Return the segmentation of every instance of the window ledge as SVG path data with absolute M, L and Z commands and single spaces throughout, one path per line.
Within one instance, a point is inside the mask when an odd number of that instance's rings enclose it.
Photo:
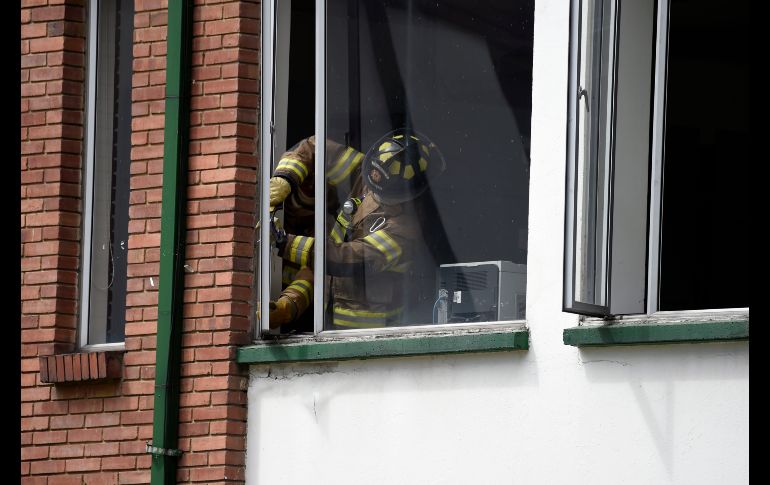
M 293 362 L 313 362 L 440 354 L 525 350 L 529 348 L 529 331 L 524 323 L 502 327 L 461 329 L 401 334 L 350 336 L 332 336 L 296 337 L 244 346 L 238 349 L 237 362 L 243 364 L 255 364 Z
M 122 374 L 123 351 L 109 350 L 43 356 L 39 357 L 41 382 L 48 383 L 89 382 L 120 378 Z
M 630 345 L 674 343 L 691 343 L 738 340 L 749 340 L 749 319 L 748 314 L 731 318 L 726 318 L 672 321 L 649 319 L 642 319 L 626 322 L 621 321 L 601 324 L 597 323 L 591 323 L 565 329 L 563 333 L 563 344 L 580 347 L 589 346 Z

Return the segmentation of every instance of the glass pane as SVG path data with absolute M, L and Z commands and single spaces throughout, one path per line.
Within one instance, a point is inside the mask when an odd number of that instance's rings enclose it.
M 133 13 L 130 2 L 100 2 L 98 8 L 96 93 L 93 174 L 93 200 L 91 216 L 91 242 L 90 255 L 88 344 L 120 342 L 124 340 L 126 281 L 126 261 L 128 233 L 128 209 L 130 153 L 131 42 L 132 38 Z
M 326 173 L 327 177 L 325 329 L 351 329 L 424 324 L 507 321 L 525 318 L 533 15 L 534 3 L 487 0 L 482 2 L 409 0 L 328 0 L 326 34 Z
M 726 4 L 714 0 L 700 1 L 672 0 L 670 6 L 667 92 L 665 114 L 665 130 L 659 294 L 659 310 L 683 310 L 749 307 L 750 271 L 755 265 L 749 246 L 753 221 L 749 203 L 750 165 L 757 161 L 749 152 L 751 141 L 749 111 L 752 101 L 749 89 L 749 74 L 752 57 L 746 46 L 750 45 L 749 1 L 740 0 Z M 718 95 L 714 97 L 713 86 L 718 86 Z
M 575 301 L 600 306 L 607 306 L 607 277 L 609 198 L 609 185 L 608 181 L 611 153 L 610 121 L 612 117 L 613 99 L 613 32 L 614 0 L 597 0 L 581 2 L 580 27 L 581 32 L 579 73 L 576 165 L 577 169 L 575 210 L 576 218 L 574 287 Z

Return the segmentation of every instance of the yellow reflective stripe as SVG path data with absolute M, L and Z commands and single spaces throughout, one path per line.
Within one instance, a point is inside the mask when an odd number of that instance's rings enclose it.
M 340 326 L 344 326 L 356 328 L 378 328 L 386 326 L 384 323 L 371 323 L 355 322 L 347 320 L 342 319 L 334 318 L 334 324 Z
M 290 159 L 281 159 L 276 169 L 279 170 L 286 170 L 290 171 L 294 173 L 298 176 L 301 184 L 308 174 L 308 170 L 303 163 L 296 160 Z
M 310 253 L 314 241 L 314 237 L 295 236 L 290 247 L 285 259 L 300 265 L 301 266 L 307 266 Z
M 349 226 L 352 219 L 352 217 L 348 216 L 343 212 L 340 212 L 336 219 L 339 224 L 343 229 L 347 229 Z
M 343 242 L 343 231 L 341 227 L 337 224 L 335 224 L 335 225 L 332 229 L 330 236 L 334 241 L 335 242 L 339 244 Z
M 353 147 L 347 147 L 344 152 L 340 156 L 332 167 L 328 170 L 326 174 L 327 178 L 331 179 L 338 176 L 341 171 L 343 170 L 353 151 Z
M 282 158 L 279 162 L 278 167 L 287 166 L 292 166 L 296 167 L 306 176 L 309 174 L 308 169 L 303 162 L 300 161 L 300 160 L 288 158 Z
M 384 255 L 388 264 L 393 263 L 400 258 L 402 251 L 399 245 L 383 230 L 378 230 L 363 238 L 364 241 L 370 243 Z
M 352 147 L 348 147 L 339 159 L 335 166 L 327 172 L 327 177 L 331 185 L 336 185 L 346 178 L 356 166 L 358 166 L 364 154 L 356 151 Z
M 284 165 L 279 165 L 276 170 L 287 170 L 292 172 L 296 174 L 301 184 L 305 180 L 305 175 L 296 168 L 294 166 Z
M 372 318 L 385 318 L 397 315 L 403 311 L 403 307 L 396 308 L 396 309 L 384 312 L 375 312 L 364 310 L 355 310 L 347 309 L 339 307 L 334 307 L 334 313 L 338 313 L 342 315 L 353 317 Z
M 334 309 L 333 321 L 335 325 L 346 326 L 358 328 L 375 328 L 385 326 L 389 321 L 393 321 L 393 317 L 398 317 L 403 311 L 403 306 L 394 310 L 385 312 L 374 312 L 363 310 L 352 310 L 336 307 Z
M 305 280 L 297 280 L 287 287 L 288 290 L 290 288 L 299 291 L 303 295 L 309 304 L 311 300 L 312 291 L 312 287 L 309 281 Z

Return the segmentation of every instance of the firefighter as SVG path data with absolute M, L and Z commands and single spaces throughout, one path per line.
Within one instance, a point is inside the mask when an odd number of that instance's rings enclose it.
M 330 299 L 328 310 L 332 329 L 357 328 L 373 328 L 400 324 L 405 300 L 403 291 L 409 280 L 409 272 L 414 254 L 414 245 L 422 234 L 411 203 L 427 188 L 428 180 L 443 172 L 444 160 L 436 146 L 423 135 L 410 130 L 402 129 L 387 134 L 375 143 L 366 155 L 334 144 L 327 144 L 327 152 L 332 163 L 327 173 L 327 183 L 332 190 L 347 178 L 352 177 L 352 191 L 333 222 L 326 244 L 326 269 Z M 314 235 L 293 233 L 287 224 L 287 237 L 279 248 L 279 256 L 302 269 L 277 300 L 270 303 L 271 328 L 296 320 L 312 301 L 312 267 Z M 284 157 L 275 173 L 288 183 L 288 191 L 283 181 L 271 182 L 271 207 L 287 200 L 307 178 L 312 178 L 313 159 L 311 150 L 307 156 Z M 312 137 L 307 144 L 314 148 Z
M 315 215 L 314 190 L 314 179 L 315 137 L 312 136 L 301 141 L 282 155 L 270 181 L 269 187 L 270 213 L 279 205 L 283 203 L 285 231 L 297 236 L 313 236 Z M 282 271 L 282 282 L 283 290 L 277 301 L 270 301 L 270 328 L 276 328 L 282 325 L 286 331 L 289 327 L 287 323 L 292 322 L 291 327 L 297 330 L 311 330 L 313 325 L 311 317 L 298 322 L 304 316 L 309 316 L 310 312 L 304 312 L 312 301 L 313 281 L 313 273 L 307 266 L 307 260 L 290 261 L 285 259 Z M 327 208 L 335 212 L 338 206 L 337 189 L 338 185 L 344 188 L 351 180 L 355 180 L 360 172 L 360 165 L 364 155 L 350 147 L 343 146 L 329 140 L 326 146 L 327 159 L 331 161 L 326 172 L 327 188 Z

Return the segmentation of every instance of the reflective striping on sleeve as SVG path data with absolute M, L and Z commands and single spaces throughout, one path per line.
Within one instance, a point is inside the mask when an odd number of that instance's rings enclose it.
M 373 246 L 385 256 L 387 263 L 387 267 L 397 262 L 401 255 L 402 251 L 398 243 L 394 240 L 383 230 L 378 230 L 363 238 L 363 240 Z
M 344 242 L 345 231 L 340 224 L 336 223 L 335 224 L 331 231 L 330 236 L 334 242 L 339 244 Z
M 333 167 L 326 174 L 328 180 L 331 185 L 337 185 L 347 177 L 360 163 L 364 155 L 350 147 L 348 147 L 339 158 Z
M 298 176 L 301 184 L 307 176 L 309 172 L 305 164 L 298 160 L 287 158 L 282 158 L 276 168 L 276 170 L 287 170 L 292 172 Z
M 308 264 L 314 241 L 314 237 L 298 236 L 294 236 L 292 243 L 285 257 L 288 260 L 301 266 L 307 266 Z
M 297 280 L 287 287 L 287 289 L 292 289 L 297 291 L 302 294 L 305 298 L 308 305 L 312 300 L 313 288 L 309 281 L 305 280 Z
M 382 312 L 375 312 L 363 310 L 352 310 L 335 306 L 333 309 L 333 323 L 336 325 L 357 328 L 379 328 L 397 322 L 401 317 L 403 310 L 403 306 L 390 311 Z

